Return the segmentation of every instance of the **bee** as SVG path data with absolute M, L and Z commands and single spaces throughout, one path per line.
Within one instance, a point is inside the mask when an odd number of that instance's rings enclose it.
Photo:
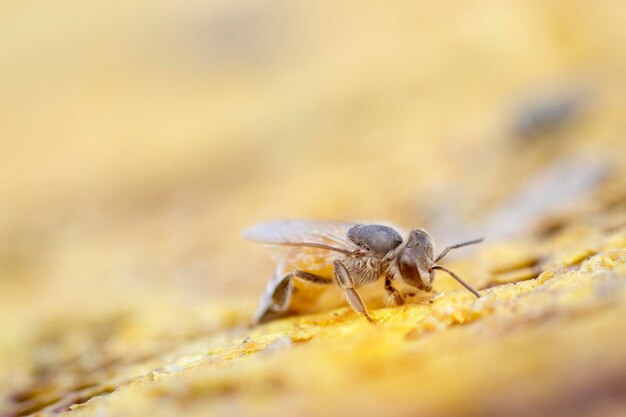
M 395 305 L 402 305 L 408 296 L 415 296 L 415 289 L 431 292 L 436 270 L 441 270 L 449 274 L 474 295 L 480 297 L 479 293 L 454 273 L 437 263 L 451 250 L 480 242 L 484 239 L 476 239 L 446 247 L 438 256 L 434 256 L 434 241 L 424 229 L 412 229 L 404 239 L 396 227 L 382 224 L 362 224 L 342 222 L 307 220 L 279 220 L 255 225 L 242 233 L 243 238 L 268 245 L 280 250 L 275 251 L 276 270 L 261 298 L 259 307 L 255 317 L 255 323 L 259 324 L 290 315 L 319 309 L 318 301 L 326 299 L 326 303 L 340 305 L 341 301 L 325 296 L 325 289 L 338 288 L 354 311 L 372 321 L 365 304 L 358 290 L 373 286 L 379 293 L 381 283 L 387 295 Z M 397 288 L 401 285 L 411 290 L 404 293 Z

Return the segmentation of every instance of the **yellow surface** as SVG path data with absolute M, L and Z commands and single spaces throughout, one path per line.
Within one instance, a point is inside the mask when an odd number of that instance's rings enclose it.
M 175 323 L 154 322 L 155 317 L 169 316 L 165 311 L 144 312 L 145 316 L 120 317 L 109 323 L 94 323 L 83 328 L 75 328 L 56 354 L 69 356 L 71 349 L 81 346 L 80 357 L 88 361 L 105 360 L 97 370 L 81 369 L 82 360 L 53 365 L 50 379 L 30 388 L 32 399 L 21 401 L 24 405 L 61 397 L 51 409 L 71 409 L 75 415 L 248 415 L 272 415 L 279 411 L 304 416 L 333 414 L 386 415 L 618 415 L 623 412 L 626 339 L 626 326 L 623 320 L 626 309 L 626 236 L 611 235 L 591 246 L 589 238 L 578 241 L 598 252 L 569 265 L 556 263 L 530 281 L 499 285 L 483 291 L 481 300 L 462 290 L 442 294 L 430 302 L 372 311 L 376 324 L 371 324 L 347 309 L 277 321 L 254 329 L 243 327 L 245 319 L 214 311 L 204 311 L 204 317 L 221 317 L 213 326 L 197 321 L 203 314 L 177 318 Z M 197 333 L 177 335 L 175 331 L 195 325 Z M 157 329 L 170 334 L 166 338 L 152 332 Z
M 623 415 L 626 411 L 625 271 L 626 177 L 626 5 L 622 0 L 582 1 L 371 2 L 225 1 L 4 1 L 0 10 L 0 417 L 74 410 L 68 415 L 327 415 Z M 450 255 L 443 263 L 485 293 L 478 301 L 442 273 L 433 287 L 441 296 L 401 307 L 374 310 L 375 327 L 343 309 L 283 320 L 251 330 L 249 322 L 273 265 L 262 249 L 240 239 L 239 231 L 258 221 L 279 218 L 378 219 L 429 229 L 440 248 L 467 238 L 486 236 L 486 243 Z M 548 128 L 529 139 L 514 132 L 515 108 L 526 99 L 570 89 L 584 91 L 584 110 L 558 128 Z M 594 162 L 603 168 L 601 177 L 568 191 L 561 184 L 579 174 L 589 181 Z M 564 162 L 579 168 L 564 175 Z M 527 190 L 548 190 L 541 199 Z

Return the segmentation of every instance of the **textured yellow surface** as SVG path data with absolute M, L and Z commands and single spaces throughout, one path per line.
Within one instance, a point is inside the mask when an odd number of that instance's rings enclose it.
M 577 230 L 575 246 L 584 249 L 548 254 L 538 277 L 514 283 L 494 284 L 500 273 L 491 273 L 494 279 L 479 301 L 466 291 L 450 288 L 428 302 L 371 311 L 376 324 L 372 324 L 347 309 L 280 320 L 255 328 L 247 327 L 245 314 L 210 308 L 187 315 L 148 305 L 142 313 L 114 318 L 104 323 L 89 323 L 77 328 L 75 321 L 60 346 L 47 342 L 48 355 L 68 358 L 48 364 L 36 382 L 25 391 L 13 393 L 13 416 L 49 404 L 48 412 L 69 411 L 77 415 L 269 415 L 284 413 L 309 416 L 333 414 L 386 415 L 620 415 L 625 412 L 626 350 L 626 236 L 623 231 L 599 237 L 587 230 Z M 480 268 L 481 258 L 497 259 L 489 248 L 465 262 L 464 269 Z M 533 250 L 516 249 L 518 258 Z M 555 243 L 553 238 L 536 245 L 547 246 Z M 38 361 L 45 360 L 45 351 L 40 351 Z M 51 332 L 68 332 L 63 326 Z
M 626 231 L 626 25 L 624 0 L 587 2 L 554 0 L 449 2 L 268 1 L 12 1 L 0 7 L 0 417 L 64 413 L 87 416 L 232 415 L 473 415 L 620 416 L 626 414 Z M 434 282 L 437 295 L 397 308 L 372 309 L 373 326 L 345 308 L 277 321 L 257 328 L 249 326 L 258 298 L 273 267 L 261 248 L 243 241 L 238 232 L 255 222 L 282 217 L 337 219 L 384 219 L 405 227 L 425 227 L 440 247 L 483 235 L 486 243 L 451 254 L 443 263 L 485 294 L 479 301 L 443 273 Z
M 359 415 L 619 415 L 625 411 L 624 395 L 626 327 L 623 323 L 626 298 L 626 241 L 569 269 L 553 268 L 532 281 L 492 288 L 477 302 L 468 294 L 452 293 L 438 298 L 430 304 L 384 309 L 372 312 L 377 324 L 373 325 L 345 310 L 277 322 L 236 336 L 208 338 L 204 347 L 136 379 L 117 393 L 106 398 L 96 399 L 77 410 L 77 415 L 96 415 L 100 412 L 116 415 L 229 414 L 273 415 L 278 412 L 305 416 L 336 414 Z

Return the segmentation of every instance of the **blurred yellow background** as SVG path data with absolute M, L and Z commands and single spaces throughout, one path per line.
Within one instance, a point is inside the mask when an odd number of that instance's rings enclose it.
M 626 4 L 623 0 L 581 1 L 343 1 L 308 2 L 304 1 L 41 1 L 25 0 L 0 3 L 0 367 L 0 379 L 26 378 L 32 344 L 51 327 L 49 321 L 72 322 L 132 311 L 173 310 L 171 321 L 216 304 L 249 314 L 273 266 L 261 249 L 240 239 L 239 230 L 256 222 L 276 218 L 386 219 L 403 225 L 433 227 L 435 239 L 442 245 L 482 232 L 473 225 L 485 224 L 485 214 L 498 209 L 537 171 L 564 156 L 581 155 L 610 159 L 613 176 L 624 179 L 626 112 Z M 530 140 L 515 130 L 526 100 L 557 95 L 580 90 L 583 109 L 555 133 L 550 126 Z

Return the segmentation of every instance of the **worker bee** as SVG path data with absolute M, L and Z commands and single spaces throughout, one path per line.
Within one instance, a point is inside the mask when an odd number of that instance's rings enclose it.
M 368 287 L 374 287 L 379 293 L 381 283 L 389 299 L 396 305 L 402 305 L 408 296 L 415 295 L 415 289 L 431 292 L 436 270 L 440 270 L 448 273 L 478 298 L 479 293 L 451 271 L 437 263 L 451 250 L 483 241 L 477 239 L 450 246 L 434 257 L 434 242 L 430 235 L 423 229 L 412 229 L 405 239 L 395 227 L 381 224 L 363 224 L 327 221 L 293 220 L 279 220 L 256 225 L 244 231 L 242 235 L 249 240 L 270 245 L 279 250 L 275 253 L 276 269 L 274 276 L 269 282 L 263 295 L 255 319 L 255 323 L 263 323 L 292 314 L 314 311 L 320 300 L 326 298 L 326 304 L 337 304 L 336 298 L 325 296 L 326 289 L 333 288 L 342 292 L 353 310 L 372 321 L 359 291 Z M 401 285 L 411 291 L 404 293 L 397 288 Z

